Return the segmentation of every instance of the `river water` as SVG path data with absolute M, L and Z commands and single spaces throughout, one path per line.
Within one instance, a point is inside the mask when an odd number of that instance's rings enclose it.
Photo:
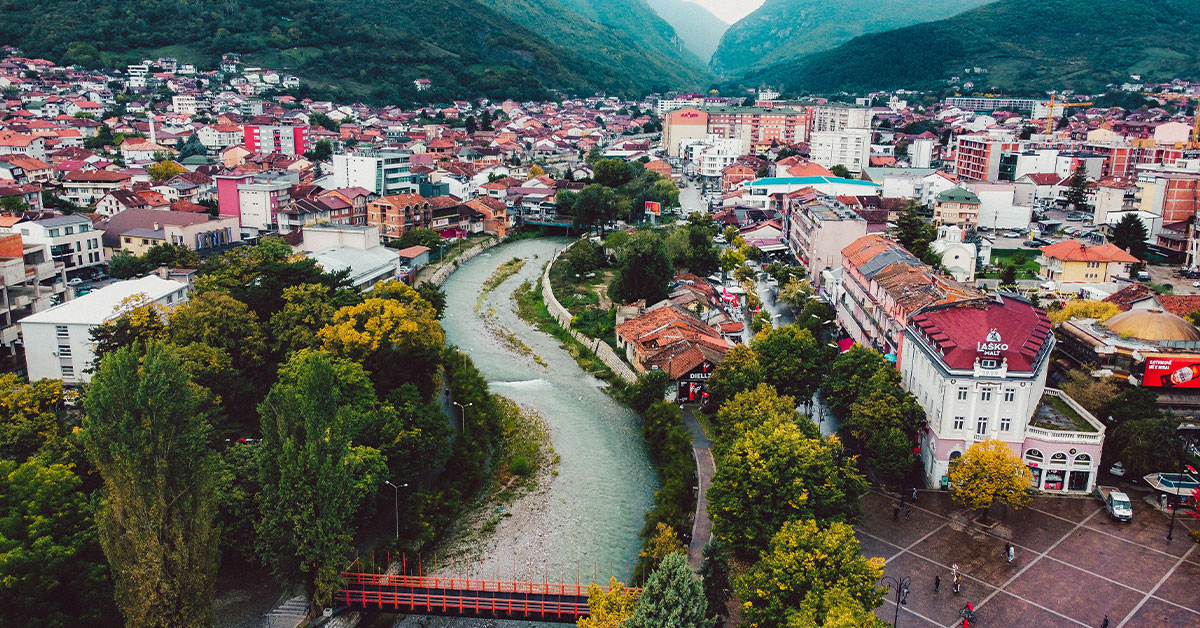
M 645 512 L 650 508 L 657 483 L 640 430 L 640 418 L 603 392 L 603 382 L 585 373 L 556 340 L 517 317 L 511 293 L 526 280 L 537 284 L 544 263 L 571 240 L 559 238 L 541 238 L 500 245 L 469 261 L 449 277 L 443 287 L 447 295 L 447 314 L 442 322 L 449 343 L 469 355 L 487 379 L 491 390 L 541 414 L 548 425 L 552 446 L 561 458 L 557 475 L 546 474 L 538 490 L 513 501 L 489 538 L 470 540 L 474 576 L 544 580 L 548 571 L 550 581 L 590 581 L 596 573 L 605 584 L 610 573 L 625 581 L 636 564 Z M 476 302 L 483 283 L 500 264 L 516 256 L 527 260 L 523 268 L 493 291 L 476 313 Z M 546 365 L 497 341 L 482 317 L 486 316 L 521 339 Z

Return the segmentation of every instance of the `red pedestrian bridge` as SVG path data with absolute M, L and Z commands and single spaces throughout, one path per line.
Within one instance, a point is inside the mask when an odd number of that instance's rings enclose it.
M 460 576 L 430 576 L 375 573 L 344 572 L 344 589 L 335 593 L 334 602 L 343 611 L 429 615 L 571 623 L 589 615 L 587 600 L 589 584 L 579 584 L 491 580 Z M 599 586 L 605 593 L 611 589 L 607 586 Z M 638 589 L 626 589 L 633 595 Z

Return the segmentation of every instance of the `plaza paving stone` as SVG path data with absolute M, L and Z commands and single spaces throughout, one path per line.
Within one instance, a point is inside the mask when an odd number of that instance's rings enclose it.
M 1087 528 L 1083 528 L 1073 533 L 1049 554 L 1054 557 L 1077 566 L 1091 573 L 1097 573 L 1133 588 L 1148 592 L 1177 562 L 1176 558 L 1133 543 L 1108 536 Z
M 1024 599 L 1068 616 L 1076 615 L 1081 608 L 1096 609 L 1102 614 L 1107 613 L 1112 617 L 1125 617 L 1144 597 L 1143 593 L 1085 572 L 1073 569 L 1061 563 L 1043 558 L 1017 577 L 1005 590 Z
M 1200 616 L 1194 612 L 1151 598 L 1133 616 L 1122 628 L 1195 628 L 1200 625 Z M 1113 622 L 1114 628 L 1119 622 Z
M 856 529 L 865 555 L 892 558 L 885 567 L 885 574 L 912 578 L 908 605 L 901 607 L 899 626 L 918 628 L 956 625 L 958 611 L 969 600 L 977 606 L 977 627 L 1058 628 L 1064 626 L 1098 626 L 1107 611 L 1113 628 L 1200 627 L 1200 549 L 1185 536 L 1200 523 L 1192 519 L 1177 521 L 1175 542 L 1165 542 L 1167 517 L 1134 495 L 1135 517 L 1131 525 L 1111 521 L 1095 499 L 1038 496 L 1030 508 L 989 513 L 998 524 L 988 529 L 972 521 L 975 515 L 954 504 L 944 492 L 922 492 L 911 521 L 891 522 L 891 496 L 874 493 L 863 500 L 864 522 Z M 962 596 L 953 596 L 950 583 L 950 564 L 957 563 L 965 581 Z M 1002 555 L 1005 540 L 1017 546 L 1016 560 L 1010 565 Z M 890 623 L 896 607 L 888 600 L 875 613 Z M 940 595 L 932 594 L 933 578 L 938 573 L 944 578 Z

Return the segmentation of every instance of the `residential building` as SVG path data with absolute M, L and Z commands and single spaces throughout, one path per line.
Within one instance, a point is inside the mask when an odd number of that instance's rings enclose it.
M 811 161 L 828 168 L 839 165 L 846 167 L 852 174 L 859 175 L 868 162 L 872 132 L 869 128 L 847 128 L 837 131 L 814 131 L 811 135 L 809 143 Z
M 1035 107 L 1040 104 L 1040 100 L 1032 99 L 1001 97 L 952 97 L 944 99 L 945 107 L 954 107 L 964 111 L 977 112 L 991 112 L 1002 109 L 1032 113 Z
M 280 153 L 286 155 L 303 155 L 309 148 L 308 128 L 304 126 L 288 124 L 272 124 L 248 123 L 243 126 L 243 142 L 247 149 L 254 153 Z
M 77 205 L 93 205 L 111 191 L 128 186 L 132 180 L 132 176 L 125 173 L 100 170 L 73 170 L 63 175 L 62 182 L 64 196 L 68 201 Z
M 56 298 L 61 300 L 65 292 L 66 282 L 64 265 L 53 262 L 46 245 L 25 243 L 19 233 L 0 234 L 0 343 L 12 350 L 20 332 L 19 322 L 30 315 L 50 308 Z M 46 286 L 41 282 L 59 279 Z
M 128 164 L 152 162 L 161 157 L 171 155 L 174 151 L 153 141 L 135 137 L 126 139 L 119 145 L 119 151 L 124 162 Z
M 920 432 L 918 445 L 927 483 L 931 486 L 948 486 L 948 466 L 976 443 L 991 440 L 1001 441 L 1028 465 L 1033 477 L 1032 489 L 1050 492 L 1086 494 L 1092 490 L 1098 476 L 1105 426 L 1062 391 L 1045 386 L 1052 352 L 1056 341 L 1048 317 L 1023 298 L 1001 294 L 955 303 L 926 307 L 914 315 L 906 327 L 899 368 L 903 387 L 913 394 L 926 412 L 928 429 Z
M 11 226 L 0 228 L 1 232 L 20 233 L 24 242 L 28 244 L 47 246 L 52 261 L 63 264 L 65 270 L 72 271 L 82 268 L 98 266 L 105 262 L 101 242 L 104 232 L 93 228 L 92 221 L 84 215 L 75 215 L 57 216 L 35 220 L 22 220 Z
M 125 189 L 116 189 L 109 192 L 96 203 L 95 214 L 110 217 L 128 209 L 150 209 L 149 203 L 131 190 Z
M 787 236 L 788 247 L 799 262 L 806 268 L 814 286 L 820 288 L 822 271 L 841 266 L 841 250 L 867 233 L 868 223 L 861 215 L 843 206 L 834 199 L 825 198 L 803 202 L 792 201 L 786 214 Z
M 428 200 L 416 194 L 400 194 L 396 195 L 383 196 L 368 203 L 367 224 L 379 228 L 381 237 L 385 242 L 401 236 L 407 230 L 413 228 L 432 228 L 432 209 Z
M 973 288 L 938 274 L 922 263 L 899 244 L 875 233 L 860 238 L 841 250 L 840 297 L 834 303 L 839 326 L 858 344 L 876 349 L 885 354 L 899 355 L 904 339 L 904 330 L 911 316 L 924 307 L 978 298 L 983 294 Z
M 254 173 L 243 173 L 215 176 L 219 216 L 238 218 L 244 235 L 253 235 L 259 232 L 274 230 L 277 224 L 276 215 L 290 204 L 290 188 L 299 182 L 299 173 L 286 171 L 267 171 Z
M 1066 240 L 1040 248 L 1041 254 L 1037 260 L 1040 266 L 1039 275 L 1042 279 L 1063 283 L 1109 283 L 1118 278 L 1129 278 L 1130 265 L 1137 263 L 1137 259 L 1125 251 L 1110 243 L 1093 246 L 1089 246 L 1074 240 Z
M 237 218 L 225 216 L 214 216 L 204 213 L 157 210 L 145 208 L 133 208 L 117 213 L 104 223 L 103 243 L 105 256 L 109 260 L 118 249 L 137 255 L 142 255 L 153 246 L 164 244 L 180 245 L 202 254 L 207 254 L 227 248 L 242 241 Z
M 973 229 L 978 226 L 981 202 L 975 193 L 967 189 L 955 187 L 942 192 L 938 196 L 935 201 L 933 213 L 933 220 L 935 225 L 955 225 L 967 229 Z
M 684 401 L 707 401 L 706 383 L 713 371 L 723 360 L 725 353 L 733 346 L 722 335 L 719 329 L 710 326 L 682 308 L 665 301 L 654 308 L 627 319 L 619 315 L 615 333 L 619 350 L 624 350 L 626 359 L 639 374 L 656 369 L 666 371 L 676 388 L 677 399 Z
M 17 154 L 11 154 L 0 157 L 0 179 L 11 179 L 20 184 L 31 183 L 50 184 L 54 177 L 53 165 L 36 158 Z
M 41 135 L 16 133 L 12 131 L 0 130 L 0 155 L 22 155 L 45 161 L 48 157 L 45 137 Z
M 144 304 L 155 303 L 169 309 L 187 301 L 188 286 L 153 274 L 142 278 L 114 283 L 46 310 L 31 315 L 20 321 L 28 377 L 31 381 L 44 378 L 61 379 L 66 386 L 84 384 L 91 381 L 95 344 L 90 335 L 93 328 L 118 317 L 134 307 Z
M 211 124 L 202 126 L 196 131 L 199 141 L 212 153 L 237 145 L 243 141 L 244 137 L 242 128 L 235 124 Z
M 334 273 L 349 270 L 348 279 L 353 287 L 361 291 L 369 290 L 377 281 L 385 281 L 397 278 L 401 264 L 401 257 L 398 252 L 381 245 L 379 228 L 372 225 L 357 225 L 322 223 L 304 226 L 302 244 L 297 248 L 316 261 L 327 272 Z
M 411 163 L 412 153 L 405 151 L 361 151 L 354 153 L 342 153 L 334 154 L 332 172 L 334 188 L 359 187 L 381 196 L 412 193 L 416 191 L 411 172 Z
M 975 134 L 964 134 L 957 136 L 955 155 L 955 173 L 964 179 L 987 181 L 1008 180 L 1015 181 L 1017 154 L 1021 143 L 1009 131 L 992 131 L 987 133 Z

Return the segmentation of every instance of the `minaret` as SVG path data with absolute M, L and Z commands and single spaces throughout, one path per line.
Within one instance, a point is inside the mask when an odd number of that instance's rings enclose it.
M 148 113 L 150 140 L 152 144 L 157 144 L 156 139 L 156 135 L 154 123 L 154 115 L 152 109 Z

